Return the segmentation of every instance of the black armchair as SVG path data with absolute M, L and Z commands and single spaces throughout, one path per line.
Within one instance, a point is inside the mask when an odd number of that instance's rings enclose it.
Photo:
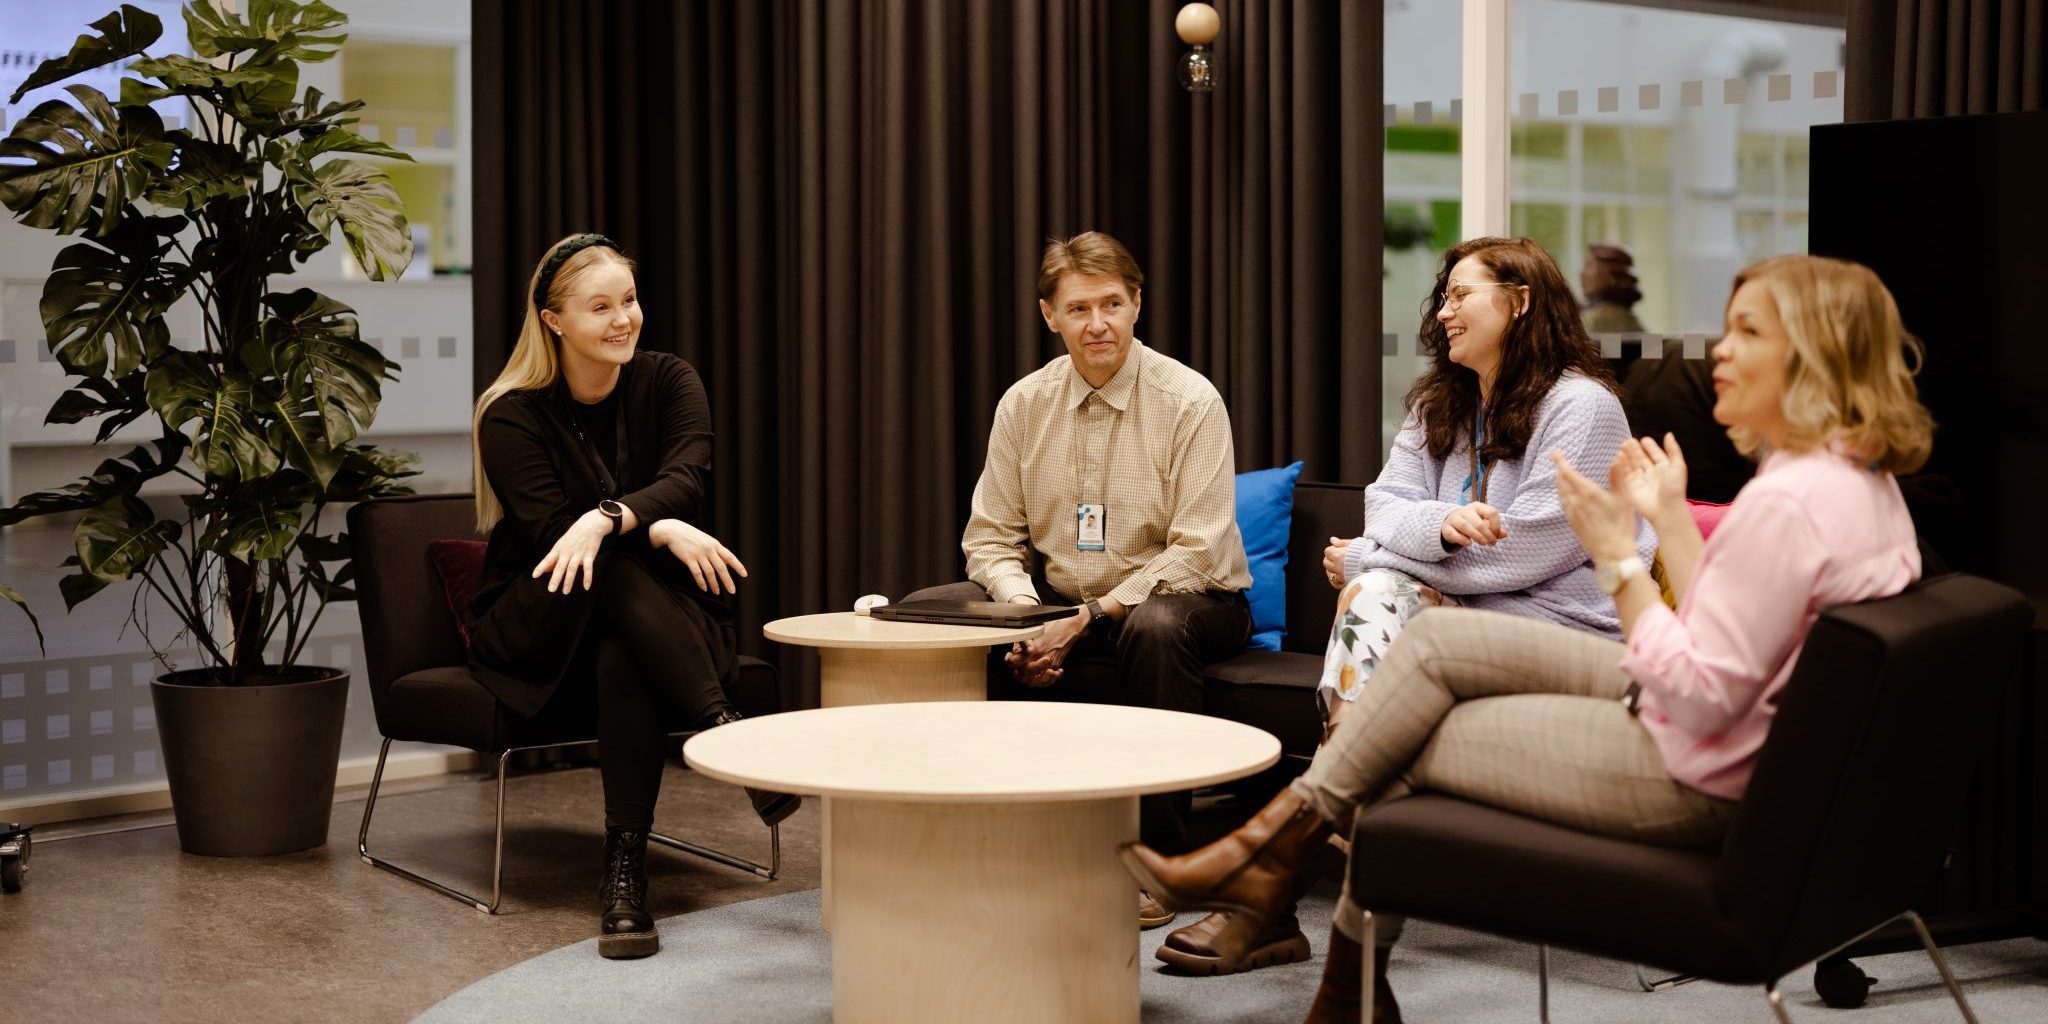
M 379 731 L 384 736 L 358 836 L 359 855 L 368 863 L 487 913 L 496 913 L 501 901 L 506 768 L 512 752 L 541 747 L 596 744 L 595 708 L 560 710 L 551 705 L 548 714 L 524 719 L 510 711 L 467 672 L 467 652 L 428 555 L 430 541 L 474 538 L 474 503 L 470 494 L 379 499 L 355 505 L 347 516 L 355 547 L 355 569 L 369 684 Z M 498 781 L 491 894 L 488 902 L 380 859 L 369 853 L 368 838 L 389 746 L 396 740 L 460 746 L 496 756 Z M 770 858 L 765 865 L 655 832 L 653 841 L 771 880 L 778 876 L 780 861 L 779 826 L 769 826 Z M 773 668 L 757 659 L 741 657 L 733 699 L 744 711 L 772 705 L 776 686 Z
M 1442 795 L 1416 795 L 1372 808 L 1354 822 L 1350 884 L 1360 906 L 1651 965 L 1725 982 L 1761 984 L 1779 1020 L 1790 1022 L 1778 994 L 1777 979 L 1902 917 L 1911 922 L 1967 1021 L 1976 1018 L 1914 908 L 1926 900 L 1962 811 L 1973 767 L 1996 717 L 1996 696 L 2019 665 L 2033 612 L 2020 593 L 1986 580 L 1958 573 L 1921 582 L 1899 596 L 1829 610 L 1818 619 L 1807 640 L 1731 831 L 1718 852 L 1676 850 L 1599 837 Z M 1539 957 L 1539 1008 L 1547 1022 L 1547 957 Z

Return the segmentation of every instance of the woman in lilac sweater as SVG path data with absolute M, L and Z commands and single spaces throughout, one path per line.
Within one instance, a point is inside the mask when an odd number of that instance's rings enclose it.
M 1479 238 L 1447 250 L 1434 291 L 1425 305 L 1420 342 L 1433 361 L 1406 397 L 1409 412 L 1380 476 L 1366 491 L 1363 536 L 1332 540 L 1323 564 L 1330 583 L 1343 589 L 1317 697 L 1330 726 L 1343 717 L 1406 622 L 1425 607 L 1453 604 L 1531 617 L 1614 638 L 1621 632 L 1611 604 L 1595 586 L 1587 554 L 1573 535 L 1558 500 L 1555 467 L 1545 453 L 1559 450 L 1582 473 L 1604 467 L 1630 430 L 1611 375 L 1585 331 L 1570 289 L 1548 253 L 1529 239 Z M 1646 523 L 1635 532 L 1635 548 L 1646 562 L 1654 553 L 1656 539 Z
M 1543 453 L 1558 450 L 1582 472 L 1604 467 L 1630 430 L 1611 375 L 1585 331 L 1572 293 L 1550 255 L 1529 239 L 1479 238 L 1446 251 L 1434 289 L 1424 305 L 1420 339 L 1433 362 L 1407 395 L 1408 415 L 1379 478 L 1366 491 L 1362 537 L 1332 540 L 1323 567 L 1330 582 L 1341 589 L 1317 697 L 1327 733 L 1356 699 L 1407 622 L 1426 607 L 1450 605 L 1488 609 L 1556 623 L 1614 639 L 1621 634 L 1611 604 L 1594 584 L 1587 554 L 1574 537 L 1558 501 L 1556 468 Z M 1308 958 L 1309 944 L 1292 913 L 1272 918 L 1240 955 L 1227 956 L 1214 940 L 1233 924 L 1219 912 L 1169 934 L 1154 955 L 1172 967 L 1197 974 L 1225 974 Z M 1647 562 L 1656 540 L 1645 524 L 1635 531 L 1635 548 Z
M 1929 454 L 1932 426 L 1907 369 L 1905 335 L 1892 297 L 1867 267 L 1818 257 L 1792 256 L 1763 261 L 1738 275 L 1715 356 L 1716 417 L 1742 451 L 1762 461 L 1709 542 L 1703 542 L 1684 505 L 1685 466 L 1675 440 L 1625 442 L 1609 468 L 1610 493 L 1552 453 L 1564 512 L 1612 600 L 1627 640 L 1616 642 L 1556 624 L 1480 610 L 1437 610 L 1415 618 L 1349 716 L 1303 775 L 1244 827 L 1203 849 L 1173 859 L 1130 845 L 1124 859 L 1143 885 L 1170 908 L 1232 909 L 1242 924 L 1217 942 L 1242 948 L 1261 925 L 1292 904 L 1295 871 L 1308 852 L 1358 808 L 1414 790 L 1438 790 L 1597 834 L 1682 846 L 1712 846 L 1726 831 L 1811 624 L 1826 607 L 1896 594 L 1919 576 L 1915 534 L 1892 474 L 1917 469 Z M 1366 915 L 1347 895 L 1339 903 L 1326 970 L 1308 1021 L 1358 1020 L 1364 987 L 1361 944 L 1374 946 L 1373 1021 L 1400 1020 L 1384 972 L 1399 921 Z M 1638 513 L 1654 523 L 1678 608 L 1665 607 L 1635 548 Z

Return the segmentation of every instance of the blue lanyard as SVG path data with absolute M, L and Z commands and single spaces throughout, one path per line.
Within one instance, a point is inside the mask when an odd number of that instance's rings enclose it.
M 1461 489 L 1461 499 L 1472 494 L 1475 481 L 1478 486 L 1478 500 L 1484 500 L 1485 488 L 1486 462 L 1480 457 L 1479 452 L 1483 444 L 1483 410 L 1476 410 L 1475 415 L 1472 450 L 1471 454 L 1474 468 L 1468 475 Z

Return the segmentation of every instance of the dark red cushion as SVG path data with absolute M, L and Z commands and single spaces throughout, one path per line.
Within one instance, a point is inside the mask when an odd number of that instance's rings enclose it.
M 445 597 L 465 646 L 469 647 L 470 639 L 464 620 L 464 611 L 483 569 L 487 544 L 483 541 L 459 539 L 440 539 L 428 542 L 428 555 L 440 576 Z

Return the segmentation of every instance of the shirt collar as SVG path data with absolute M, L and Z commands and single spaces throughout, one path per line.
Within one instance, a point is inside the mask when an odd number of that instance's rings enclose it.
M 1136 388 L 1146 351 L 1142 342 L 1134 338 L 1124 363 L 1117 372 L 1099 391 L 1104 401 L 1119 412 L 1126 411 Z M 1078 409 L 1091 393 L 1097 392 L 1082 375 L 1069 357 L 1067 409 Z

